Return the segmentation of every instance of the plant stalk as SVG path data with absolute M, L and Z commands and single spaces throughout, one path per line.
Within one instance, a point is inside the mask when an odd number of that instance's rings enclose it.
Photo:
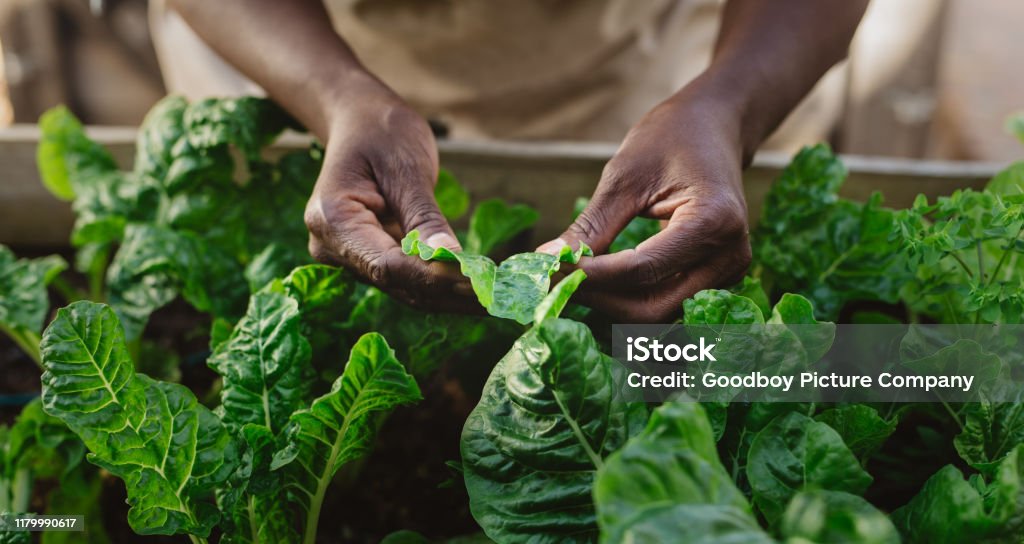
M 39 368 L 45 370 L 43 366 L 41 358 L 40 345 L 41 339 L 38 334 L 31 331 L 14 329 L 0 324 L 0 331 L 4 332 L 16 344 L 34 361 Z

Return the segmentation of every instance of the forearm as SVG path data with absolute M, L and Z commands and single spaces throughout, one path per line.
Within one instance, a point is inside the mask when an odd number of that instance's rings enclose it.
M 372 86 L 386 93 L 385 87 L 367 73 L 351 50 L 333 29 L 323 4 L 318 0 L 169 0 L 171 4 L 205 42 L 230 63 L 266 90 L 269 94 L 319 138 L 326 140 L 336 105 L 346 103 L 345 94 Z
M 740 113 L 739 126 L 744 159 L 748 160 L 760 145 L 831 67 L 846 57 L 850 43 L 868 2 L 863 0 L 729 0 L 725 8 L 711 66 L 698 79 L 697 87 Z

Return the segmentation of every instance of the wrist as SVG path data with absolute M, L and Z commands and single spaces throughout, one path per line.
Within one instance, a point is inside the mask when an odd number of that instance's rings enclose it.
M 314 131 L 316 136 L 327 142 L 332 134 L 352 123 L 355 116 L 377 108 L 402 103 L 401 99 L 381 81 L 361 66 L 343 66 L 316 84 L 315 94 L 318 107 L 321 113 L 319 121 L 321 127 Z
M 723 119 L 734 133 L 744 166 L 749 164 L 757 150 L 774 128 L 766 111 L 758 106 L 758 92 L 771 92 L 750 81 L 749 75 L 737 74 L 728 68 L 714 64 L 675 95 L 685 100 L 701 104 L 701 107 L 708 109 L 717 117 Z

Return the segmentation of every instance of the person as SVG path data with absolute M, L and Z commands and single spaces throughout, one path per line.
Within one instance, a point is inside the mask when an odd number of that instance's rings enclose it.
M 620 74 L 644 74 L 641 57 L 625 55 L 626 43 L 643 42 L 642 32 L 621 32 L 612 39 L 580 41 L 585 29 L 604 24 L 602 4 L 616 5 L 619 19 L 647 21 L 656 27 L 687 1 L 552 0 L 488 1 L 474 0 L 356 1 L 354 10 L 394 39 L 365 48 L 370 57 L 386 52 L 396 60 L 388 78 L 403 82 L 413 106 L 367 67 L 333 26 L 327 10 L 320 0 L 167 0 L 169 5 L 205 43 L 291 113 L 325 144 L 324 164 L 306 210 L 312 256 L 322 262 L 342 266 L 401 300 L 428 310 L 467 311 L 478 308 L 467 281 L 450 266 L 403 255 L 398 240 L 416 228 L 431 245 L 461 249 L 453 231 L 439 210 L 432 191 L 439 168 L 435 138 L 421 111 L 429 108 L 431 95 L 472 132 L 532 138 L 545 123 L 613 134 L 611 125 L 593 121 L 602 110 L 635 111 L 637 103 L 608 90 L 606 68 L 617 59 Z M 629 322 L 658 322 L 681 312 L 681 301 L 703 289 L 728 286 L 741 278 L 752 260 L 741 174 L 756 150 L 828 70 L 845 57 L 868 0 L 727 0 L 721 8 L 720 23 L 708 63 L 690 80 L 673 89 L 635 122 L 606 166 L 588 206 L 558 238 L 540 245 L 538 251 L 555 252 L 565 245 L 589 244 L 596 256 L 580 261 L 588 277 L 579 293 L 582 302 Z M 634 249 L 607 254 L 611 241 L 637 215 L 663 220 L 663 230 Z M 467 23 L 462 12 L 503 13 L 502 18 L 480 28 Z M 388 6 L 402 13 L 393 20 L 382 16 Z M 525 26 L 544 31 L 523 36 Z M 612 102 L 631 107 L 610 108 Z

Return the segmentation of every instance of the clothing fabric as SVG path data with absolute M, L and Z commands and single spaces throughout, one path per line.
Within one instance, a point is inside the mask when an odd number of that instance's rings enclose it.
M 708 66 L 718 26 L 723 0 L 325 0 L 333 24 L 364 64 L 420 112 L 447 125 L 453 138 L 471 138 L 618 141 L 649 109 L 675 92 Z M 169 90 L 192 97 L 259 93 L 259 88 L 228 65 L 200 41 L 183 20 L 157 0 L 151 3 L 151 21 L 156 48 Z M 832 117 L 817 107 L 813 124 L 828 125 Z M 824 126 L 807 130 L 806 123 L 801 138 L 821 138 Z

